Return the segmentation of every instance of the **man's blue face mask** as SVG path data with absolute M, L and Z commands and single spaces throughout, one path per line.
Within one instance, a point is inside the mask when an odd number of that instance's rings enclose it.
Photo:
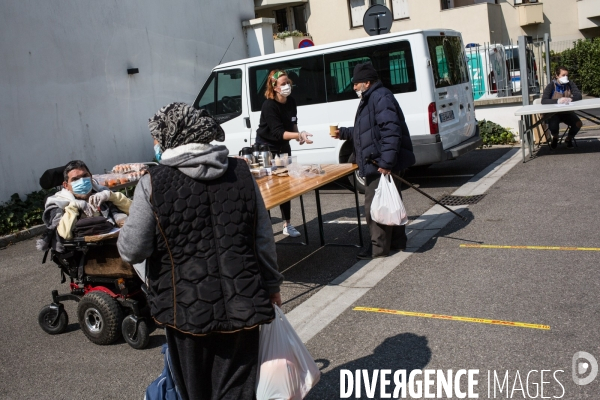
M 155 146 L 154 144 L 154 148 L 155 156 L 156 160 L 159 161 L 161 160 L 162 153 L 160 144 L 156 144 Z
M 87 177 L 84 177 L 72 182 L 71 185 L 73 193 L 79 195 L 85 195 L 89 193 L 92 189 L 92 185 L 91 178 Z

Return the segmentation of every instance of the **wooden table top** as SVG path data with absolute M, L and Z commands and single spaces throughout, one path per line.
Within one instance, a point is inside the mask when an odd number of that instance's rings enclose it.
M 323 186 L 340 178 L 348 175 L 358 169 L 357 164 L 322 164 L 321 167 L 325 172 L 324 174 L 310 178 L 279 177 L 274 175 L 256 179 L 259 188 L 265 203 L 267 210 L 269 210 L 308 192 Z

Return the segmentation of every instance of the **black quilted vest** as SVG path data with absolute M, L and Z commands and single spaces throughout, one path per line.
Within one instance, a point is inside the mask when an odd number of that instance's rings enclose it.
M 255 251 L 256 195 L 253 180 L 246 163 L 230 157 L 227 172 L 218 179 L 207 181 L 194 180 L 175 168 L 160 166 L 151 169 L 152 194 L 151 201 L 157 221 L 155 251 L 148 260 L 149 300 L 152 315 L 159 324 L 167 325 L 186 333 L 202 335 L 212 332 L 231 332 L 269 322 L 275 317 L 266 287 L 260 275 Z

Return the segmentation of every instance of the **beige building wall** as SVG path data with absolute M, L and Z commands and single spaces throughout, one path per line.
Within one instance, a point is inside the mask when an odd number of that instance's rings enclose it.
M 576 40 L 600 35 L 600 28 L 579 31 L 578 8 L 578 0 L 542 0 L 544 23 L 521 27 L 519 19 L 519 6 L 514 6 L 514 0 L 497 0 L 498 4 L 482 3 L 469 5 L 441 11 L 440 0 L 408 0 L 409 18 L 393 21 L 392 32 L 419 29 L 446 28 L 462 32 L 464 43 L 474 43 L 492 42 L 507 43 L 511 38 L 516 45 L 517 38 L 522 35 L 528 35 L 542 39 L 545 33 L 550 33 L 552 41 Z M 351 28 L 349 0 L 310 0 L 307 12 L 307 28 L 316 44 L 322 44 L 368 36 L 362 26 Z M 474 0 L 455 0 L 455 6 L 474 2 Z M 389 8 L 391 0 L 387 0 Z
M 479 4 L 447 10 L 441 10 L 439 0 L 408 0 L 409 18 L 394 21 L 391 31 L 395 32 L 418 29 L 443 28 L 454 29 L 462 32 L 465 43 L 473 41 L 490 41 L 490 27 L 489 15 L 500 15 L 500 6 L 487 3 Z M 362 26 L 353 28 L 350 25 L 350 13 L 347 0 L 330 0 L 324 1 L 312 0 L 310 4 L 310 15 L 307 22 L 308 30 L 316 44 L 322 44 L 368 36 Z
M 517 36 L 524 35 L 528 35 L 533 37 L 542 39 L 545 33 L 549 33 L 551 40 L 556 42 L 561 41 L 582 39 L 587 37 L 579 30 L 577 0 L 543 0 L 542 2 L 544 17 L 544 22 L 540 24 L 530 25 L 522 27 L 519 24 L 518 6 L 512 5 L 512 1 L 505 1 L 500 2 L 502 10 L 503 18 L 505 25 L 502 35 L 504 40 L 508 37 L 512 39 L 516 43 Z

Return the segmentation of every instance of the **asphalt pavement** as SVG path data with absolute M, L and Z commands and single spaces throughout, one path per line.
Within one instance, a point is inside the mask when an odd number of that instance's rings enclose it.
M 375 369 L 404 370 L 479 370 L 477 392 L 480 398 L 535 398 L 535 390 L 545 381 L 544 396 L 571 399 L 597 399 L 600 379 L 584 386 L 577 386 L 572 379 L 574 353 L 584 350 L 599 359 L 600 282 L 597 268 L 600 255 L 600 235 L 598 222 L 600 183 L 596 176 L 600 163 L 600 141 L 581 136 L 576 150 L 542 148 L 534 159 L 517 165 L 490 189 L 481 201 L 468 207 L 469 218 L 466 223 L 456 218 L 413 255 L 400 264 L 383 280 L 308 342 L 307 347 L 323 369 L 322 380 L 310 394 L 309 399 L 340 399 L 340 370 L 367 370 L 371 377 Z M 508 370 L 508 385 L 502 393 L 493 380 L 495 372 L 502 382 Z M 385 313 L 353 310 L 357 307 L 391 310 Z M 455 317 L 474 318 L 474 322 L 462 321 Z M 461 245 L 488 246 L 493 248 L 460 247 Z M 538 326 L 534 328 L 519 326 L 519 322 Z M 540 246 L 536 249 L 518 248 L 521 246 Z M 381 398 L 378 391 L 372 398 Z M 552 250 L 547 246 L 564 248 Z M 363 387 L 362 398 L 367 398 Z M 542 379 L 541 370 L 547 371 Z M 492 379 L 488 383 L 488 370 Z
M 570 398 L 594 398 L 598 385 L 573 387 L 570 362 L 574 351 L 583 350 L 600 357 L 598 349 L 598 282 L 596 268 L 599 252 L 462 248 L 459 244 L 600 246 L 597 220 L 598 204 L 595 197 L 599 190 L 595 172 L 599 165 L 600 141 L 581 139 L 577 151 L 541 149 L 537 158 L 516 167 L 488 191 L 481 203 L 469 206 L 467 223 L 456 219 L 409 258 L 393 269 L 391 273 L 353 305 L 393 310 L 496 319 L 550 325 L 550 331 L 418 317 L 346 310 L 306 344 L 323 369 L 322 380 L 308 397 L 312 399 L 340 398 L 340 369 L 412 369 L 416 368 L 502 370 L 565 369 L 561 380 Z M 148 350 L 134 350 L 121 340 L 110 346 L 95 346 L 80 332 L 73 303 L 64 303 L 71 320 L 66 334 L 47 336 L 37 325 L 37 313 L 50 300 L 50 290 L 61 288 L 58 267 L 48 263 L 43 265 L 33 239 L 0 250 L 1 335 L 0 360 L 0 398 L 97 399 L 141 398 L 144 389 L 162 370 L 160 347 L 165 340 L 161 330 L 155 330 Z M 357 247 L 319 246 L 314 194 L 304 195 L 310 243 L 306 246 L 283 244 L 302 240 L 282 237 L 279 210 L 272 211 L 279 264 L 286 278 L 282 291 L 285 312 L 293 310 L 356 263 Z M 409 171 L 406 178 L 437 199 L 450 194 L 508 151 L 508 146 L 474 151 L 458 160 L 445 162 L 424 170 Z M 330 185 L 321 191 L 326 242 L 341 244 L 359 243 L 353 193 L 336 185 Z M 412 221 L 434 204 L 411 189 L 404 189 L 403 198 Z M 299 200 L 292 201 L 293 221 L 302 233 Z M 364 238 L 368 240 L 367 228 L 362 226 Z

